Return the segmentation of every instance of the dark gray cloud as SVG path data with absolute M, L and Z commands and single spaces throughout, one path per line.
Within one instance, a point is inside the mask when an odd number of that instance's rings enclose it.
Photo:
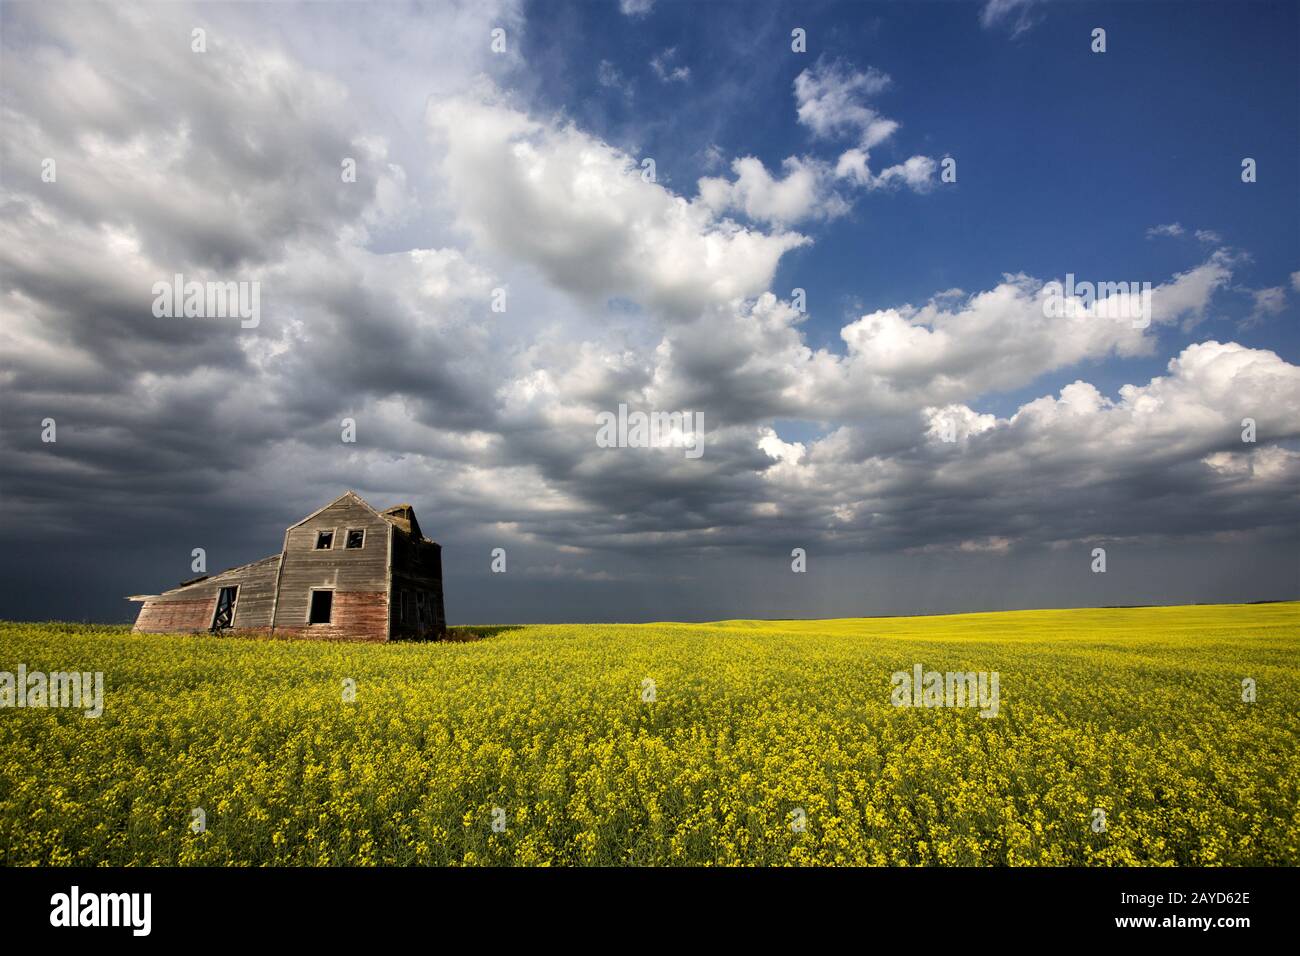
M 837 351 L 809 347 L 798 311 L 770 291 L 777 263 L 806 236 L 732 218 L 641 176 L 632 158 L 575 126 L 529 110 L 526 82 L 507 82 L 517 61 L 493 62 L 480 38 L 497 22 L 520 28 L 515 6 L 447 5 L 442 36 L 412 21 L 411 32 L 447 49 L 434 69 L 389 7 L 371 23 L 335 23 L 317 7 L 5 5 L 0 199 L 1 529 L 12 546 L 0 553 L 0 616 L 125 618 L 132 609 L 120 597 L 189 577 L 189 549 L 203 546 L 214 569 L 275 552 L 283 527 L 351 487 L 379 506 L 409 500 L 445 549 L 452 620 L 597 619 L 832 614 L 1295 595 L 1300 475 L 1300 370 L 1269 351 L 1204 341 L 1173 355 L 1166 375 L 1106 397 L 1081 380 L 1002 419 L 979 411 L 982 399 L 1090 361 L 1158 352 L 1162 328 L 1200 317 L 1233 273 L 1234 257 L 1222 249 L 1158 286 L 1150 329 L 1084 315 L 1063 322 L 1043 313 L 1043 282 L 1013 273 L 975 294 L 953 293 L 855 318 Z M 618 408 L 703 414 L 705 454 L 692 460 L 679 447 L 599 448 L 595 415 Z M 261 319 L 155 317 L 151 287 L 179 272 L 192 279 L 259 283 Z M 1106 546 L 1118 574 L 1086 572 L 1093 546 Z M 490 548 L 508 548 L 508 575 L 488 573 Z M 790 574 L 791 548 L 808 549 L 810 574 Z M 807 423 L 813 438 L 782 437 L 779 421 Z M 193 26 L 208 28 L 208 52 L 190 51 Z M 341 159 L 358 159 L 357 183 L 340 180 Z M 1244 417 L 1257 420 L 1258 442 L 1241 442 Z M 41 442 L 43 419 L 57 421 L 58 442 Z M 357 442 L 341 441 L 342 419 L 356 420 Z M 41 180 L 44 158 L 57 160 L 57 182 Z

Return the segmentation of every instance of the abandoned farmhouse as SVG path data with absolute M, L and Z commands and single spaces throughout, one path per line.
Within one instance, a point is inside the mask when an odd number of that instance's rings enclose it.
M 143 603 L 133 631 L 155 633 L 216 631 L 247 632 L 319 639 L 379 641 L 441 637 L 445 631 L 440 545 L 424 537 L 410 505 L 402 504 L 379 512 L 351 491 L 286 529 L 282 551 L 263 560 L 185 582 L 160 594 L 134 595 L 127 599 Z

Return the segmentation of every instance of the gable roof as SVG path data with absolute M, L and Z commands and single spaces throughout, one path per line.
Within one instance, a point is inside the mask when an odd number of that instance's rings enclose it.
M 298 527 L 314 518 L 334 505 L 349 498 L 353 499 L 378 518 L 384 516 L 354 491 L 349 490 L 337 498 L 318 509 L 294 524 L 290 525 L 288 530 Z
M 291 530 L 311 520 L 335 504 L 350 498 L 358 503 L 378 518 L 382 519 L 417 540 L 424 538 L 412 506 L 408 503 L 399 504 L 380 512 L 354 491 L 349 490 L 304 518 L 290 526 L 287 530 Z

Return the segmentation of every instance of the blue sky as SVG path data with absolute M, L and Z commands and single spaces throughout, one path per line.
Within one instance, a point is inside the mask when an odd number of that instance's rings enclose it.
M 528 60 L 541 64 L 541 101 L 637 156 L 655 156 L 661 181 L 687 194 L 706 169 L 705 152 L 714 143 L 728 156 L 753 154 L 775 169 L 786 156 L 808 152 L 833 158 L 834 144 L 814 143 L 795 118 L 792 87 L 795 76 L 820 56 L 887 72 L 894 82 L 879 105 L 903 125 L 891 150 L 900 160 L 917 151 L 958 158 L 959 182 L 925 195 L 902 193 L 876 197 L 815 232 L 815 245 L 791 253 L 777 272 L 776 289 L 806 287 L 811 294 L 809 343 L 839 349 L 839 328 L 858 313 L 908 302 L 919 304 L 941 289 L 987 289 L 1005 272 L 1157 281 L 1203 262 L 1208 245 L 1194 238 L 1195 229 L 1209 230 L 1249 257 L 1195 334 L 1166 329 L 1157 355 L 1095 363 L 1089 379 L 1110 394 L 1125 382 L 1149 380 L 1186 343 L 1208 336 L 1235 339 L 1296 359 L 1300 295 L 1288 296 L 1283 312 L 1246 329 L 1254 289 L 1287 285 L 1300 260 L 1300 219 L 1295 182 L 1300 145 L 1300 9 L 1289 3 L 1046 3 L 1034 5 L 1034 26 L 1016 36 L 1004 26 L 980 29 L 980 4 L 955 2 L 750 4 L 658 2 L 645 17 L 627 17 L 613 3 L 535 4 L 525 47 Z M 1025 400 L 1075 380 L 1072 369 L 987 401 L 987 410 L 1006 414 Z M 690 78 L 664 83 L 650 63 L 669 49 Z M 789 54 L 789 31 L 799 25 L 809 33 L 807 57 Z M 1146 238 L 1148 227 L 1177 222 L 1186 230 L 1181 237 Z M 1240 182 L 1240 161 L 1254 157 L 1262 173 L 1253 185 Z M 614 64 L 624 85 L 601 85 L 600 60 Z M 1091 52 L 1091 31 L 1107 29 L 1106 53 Z

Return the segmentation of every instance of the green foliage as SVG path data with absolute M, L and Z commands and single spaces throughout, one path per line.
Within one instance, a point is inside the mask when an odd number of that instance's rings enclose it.
M 119 627 L 0 623 L 0 669 L 103 671 L 105 715 L 91 720 L 74 710 L 0 709 L 0 864 L 441 864 L 1294 865 L 1300 861 L 1300 714 L 1300 604 L 1026 612 L 921 618 L 464 629 L 460 643 L 382 645 L 134 635 Z M 894 708 L 889 675 L 917 663 L 929 669 L 1000 672 L 1000 716 L 983 720 L 975 710 Z M 191 833 L 191 809 L 206 810 L 207 832 Z M 1241 680 L 1257 681 L 1258 701 L 1242 702 Z M 806 813 L 805 833 L 790 827 L 796 807 Z M 356 702 L 343 701 L 344 679 L 356 681 Z M 1105 810 L 1106 830 L 1092 830 L 1093 810 Z M 504 809 L 504 833 L 491 828 L 496 807 Z M 644 679 L 654 681 L 654 702 L 643 701 Z

